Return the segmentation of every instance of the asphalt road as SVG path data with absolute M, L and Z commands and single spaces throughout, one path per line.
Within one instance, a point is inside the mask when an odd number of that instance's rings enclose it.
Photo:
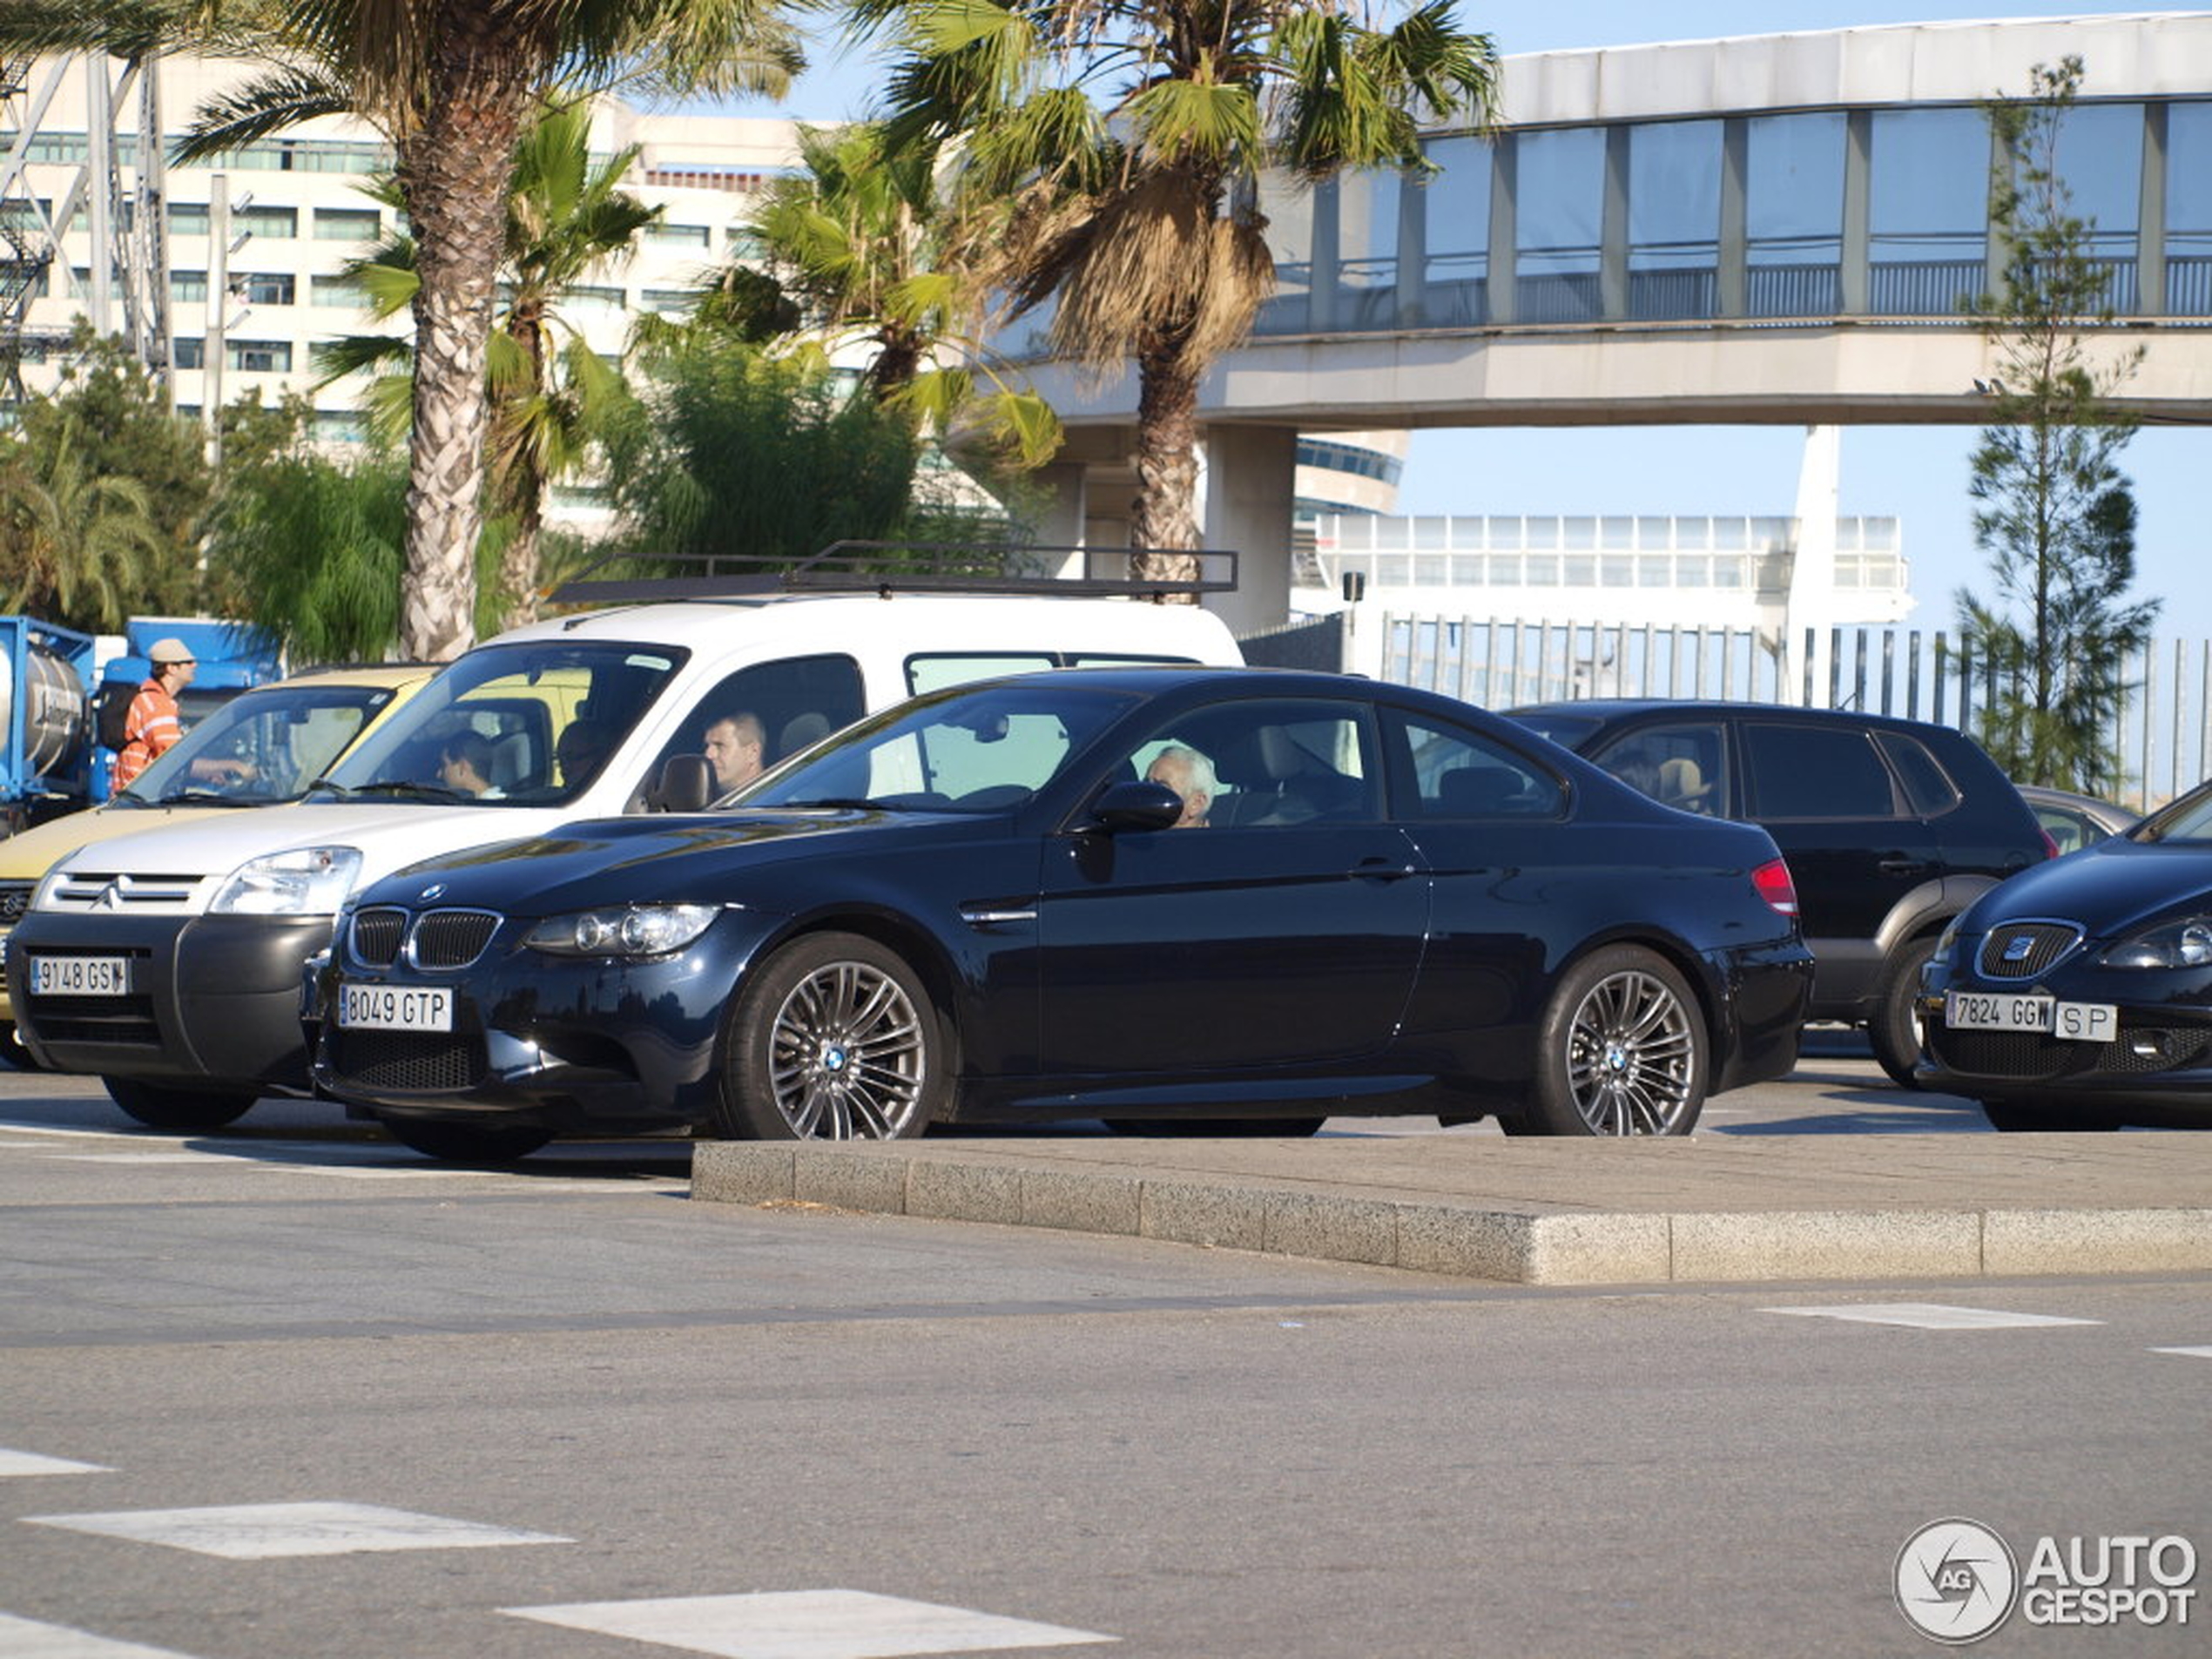
M 624 1659 L 693 1652 L 807 1659 L 916 1652 L 1090 1652 L 1178 1659 L 1338 1659 L 1338 1656 L 1932 1654 L 1894 1604 L 1898 1554 L 1918 1527 L 1954 1515 L 1995 1527 L 2027 1568 L 2040 1537 L 2182 1537 L 2212 1553 L 2203 1402 L 2212 1377 L 2212 1278 L 1554 1292 L 1150 1243 L 822 1211 L 685 1204 L 683 1146 L 576 1145 L 516 1173 L 442 1170 L 316 1108 L 265 1103 L 231 1136 L 185 1138 L 127 1131 L 83 1083 L 13 1075 L 0 1091 L 0 1659 Z M 1840 1058 L 1721 1102 L 1720 1134 L 1970 1128 L 1970 1111 L 1876 1087 L 1869 1062 Z M 2014 1618 L 1982 1648 L 1994 1656 L 2201 1653 L 2208 1609 L 2178 1626 L 2059 1629 Z M 2039 1323 L 1959 1326 L 1963 1314 L 1828 1315 L 1917 1304 Z

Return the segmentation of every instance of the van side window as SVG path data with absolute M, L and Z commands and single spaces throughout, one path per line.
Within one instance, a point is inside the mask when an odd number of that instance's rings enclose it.
M 860 717 L 865 711 L 865 691 L 858 662 L 842 654 L 775 660 L 750 665 L 727 676 L 696 703 L 672 739 L 664 748 L 633 798 L 632 809 L 644 806 L 668 759 L 677 754 L 705 754 L 709 730 L 722 722 L 734 723 L 759 736 L 759 765 L 769 768 Z
M 1865 731 L 1814 724 L 1748 722 L 1741 728 L 1750 786 L 1750 813 L 1757 819 L 1871 819 L 1903 817 L 1890 772 Z
M 1589 759 L 1602 769 L 1651 798 L 1677 809 L 1709 815 L 1725 815 L 1729 809 L 1728 748 L 1723 730 L 1713 722 L 1642 726 L 1594 753 Z
M 1932 818 L 1948 812 L 1959 804 L 1962 795 L 1934 755 L 1918 739 L 1902 733 L 1883 732 L 1875 739 L 1897 772 L 1912 810 L 1923 818 Z

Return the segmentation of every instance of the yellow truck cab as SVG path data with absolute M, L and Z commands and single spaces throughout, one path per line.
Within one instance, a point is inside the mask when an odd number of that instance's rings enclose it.
M 108 802 L 0 840 L 0 964 L 3 964 L 10 935 L 50 867 L 80 848 L 155 827 L 236 815 L 240 810 L 296 802 L 330 765 L 412 697 L 436 671 L 433 665 L 400 664 L 326 669 L 307 672 L 235 696 L 192 726 L 182 739 Z M 16 1032 L 14 1012 L 0 975 L 0 1056 L 22 1068 L 35 1063 Z

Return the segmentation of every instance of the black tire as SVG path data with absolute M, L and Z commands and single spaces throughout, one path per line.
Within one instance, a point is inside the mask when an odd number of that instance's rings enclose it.
M 1103 1120 L 1114 1133 L 1128 1136 L 1224 1138 L 1262 1137 L 1306 1137 L 1317 1134 L 1326 1121 L 1325 1116 L 1206 1119 L 1137 1119 L 1115 1118 Z
M 22 1039 L 14 1022 L 0 1022 L 0 1059 L 17 1070 L 36 1071 L 44 1069 Z
M 391 1116 L 380 1119 L 387 1131 L 402 1144 L 424 1156 L 444 1162 L 472 1165 L 511 1163 L 534 1153 L 553 1139 L 551 1132 L 536 1125 L 472 1123 L 416 1117 Z
M 725 1027 L 722 1072 L 711 1128 L 723 1137 L 764 1140 L 903 1138 L 922 1135 L 948 1098 L 951 1072 L 948 1035 L 921 979 L 894 951 L 860 935 L 831 933 L 806 935 L 776 952 L 745 984 Z
M 1868 1023 L 1869 1040 L 1876 1060 L 1894 1084 L 1900 1089 L 1917 1090 L 1921 1087 L 1913 1076 L 1922 1053 L 1919 1025 L 1914 1013 L 1922 970 L 1932 958 L 1936 942 L 1935 935 L 1922 935 L 1905 941 L 1892 955 L 1885 969 L 1874 1013 Z
M 130 1117 L 148 1127 L 172 1130 L 212 1130 L 225 1127 L 246 1113 L 259 1099 L 258 1092 L 219 1089 L 200 1090 L 158 1085 L 129 1078 L 103 1077 L 102 1081 L 113 1103 Z
M 2119 1129 L 2119 1120 L 2112 1115 L 2090 1109 L 2074 1109 L 2000 1099 L 1985 1099 L 1979 1103 L 1992 1128 L 2001 1132 L 2111 1132 Z
M 1619 945 L 1595 952 L 1570 967 L 1555 990 L 1541 1024 L 1534 1085 L 1528 1109 L 1516 1117 L 1500 1115 L 1507 1133 L 1567 1136 L 1688 1135 L 1695 1126 L 1709 1089 L 1708 1042 L 1702 1008 L 1683 976 L 1665 960 L 1643 948 Z

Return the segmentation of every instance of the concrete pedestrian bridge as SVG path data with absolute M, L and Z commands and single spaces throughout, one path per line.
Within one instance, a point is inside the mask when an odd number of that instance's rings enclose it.
M 1505 60 L 1503 129 L 1493 138 L 1439 131 L 1426 143 L 1439 172 L 1423 185 L 1367 173 L 1311 191 L 1264 189 L 1279 285 L 1251 340 L 1211 377 L 1201 404 L 1209 435 L 1209 544 L 1286 549 L 1297 433 L 1437 426 L 1979 423 L 1987 421 L 1995 354 L 1961 307 L 1996 284 L 2004 251 L 1987 224 L 1993 143 L 1979 100 L 2027 93 L 2033 68 L 2078 55 L 2086 65 L 2081 100 L 2063 125 L 2059 161 L 2116 316 L 2107 350 L 2145 349 L 2121 400 L 2151 421 L 2212 421 L 2212 10 L 1990 23 L 1934 23 L 1529 55 Z M 1070 427 L 1069 461 L 1057 470 L 1062 539 L 1112 542 L 1127 512 L 1135 375 L 1101 389 L 1069 368 L 1041 363 L 1036 379 Z M 1287 563 L 1260 556 L 1248 577 Z

